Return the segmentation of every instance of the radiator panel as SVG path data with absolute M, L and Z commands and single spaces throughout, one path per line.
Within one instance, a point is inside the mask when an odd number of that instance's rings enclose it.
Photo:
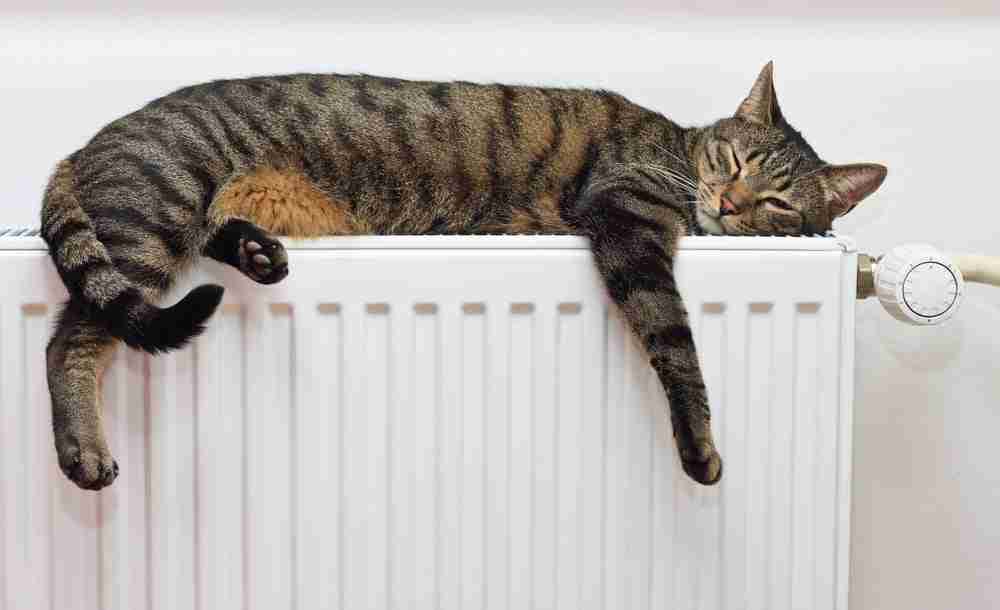
M 207 331 L 190 349 L 154 359 L 120 349 L 104 381 L 105 426 L 122 474 L 113 487 L 98 494 L 78 491 L 56 467 L 45 378 L 44 345 L 63 291 L 34 240 L 23 239 L 0 252 L 0 279 L 8 288 L 0 298 L 0 400 L 6 438 L 0 445 L 0 608 L 531 608 L 846 608 L 854 256 L 848 243 L 838 239 L 685 239 L 677 269 L 703 366 L 726 476 L 718 487 L 699 487 L 679 469 L 664 395 L 645 357 L 607 300 L 582 241 L 569 238 L 351 239 L 299 246 L 290 252 L 292 273 L 282 284 L 263 288 L 210 261 L 188 282 L 215 280 L 227 285 L 226 300 Z

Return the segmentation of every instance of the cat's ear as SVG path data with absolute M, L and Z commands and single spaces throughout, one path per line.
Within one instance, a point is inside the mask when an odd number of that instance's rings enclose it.
M 848 165 L 829 165 L 817 170 L 817 175 L 821 180 L 825 190 L 831 218 L 836 218 L 844 215 L 851 211 L 858 203 L 879 188 L 887 174 L 887 168 L 877 164 L 850 164 Z
M 769 126 L 778 125 L 783 119 L 773 84 L 773 62 L 768 62 L 761 71 L 749 94 L 740 105 L 734 116 Z

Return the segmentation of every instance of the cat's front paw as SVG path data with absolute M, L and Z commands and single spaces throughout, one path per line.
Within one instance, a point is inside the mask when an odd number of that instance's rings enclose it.
M 282 280 L 288 275 L 288 262 L 287 253 L 283 245 L 279 242 L 261 235 L 255 238 L 245 238 L 240 240 L 239 251 L 240 269 L 250 278 L 262 284 L 272 284 Z
M 60 468 L 67 477 L 82 489 L 91 490 L 99 490 L 112 484 L 118 476 L 119 470 L 118 465 L 106 448 L 89 448 L 74 440 L 67 440 L 57 444 L 57 450 Z
M 712 445 L 706 445 L 695 449 L 682 451 L 681 460 L 684 471 L 694 480 L 704 485 L 714 485 L 721 479 L 723 468 L 721 457 Z

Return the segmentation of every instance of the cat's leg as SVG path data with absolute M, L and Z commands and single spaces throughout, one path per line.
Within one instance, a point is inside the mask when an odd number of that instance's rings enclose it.
M 278 240 L 256 225 L 246 220 L 235 218 L 230 218 L 221 222 L 204 248 L 203 254 L 221 262 L 234 266 L 248 277 L 262 284 L 273 284 L 285 278 L 288 274 L 288 261 L 286 249 Z
M 673 263 L 677 240 L 684 227 L 675 205 L 668 195 L 644 188 L 643 181 L 624 178 L 591 189 L 580 205 L 580 226 L 591 240 L 594 257 L 611 297 L 621 309 L 629 325 L 648 351 L 651 363 L 665 389 L 669 401 L 675 440 L 685 472 L 701 484 L 715 484 L 722 476 L 722 462 L 713 442 L 706 391 L 684 305 L 674 280 Z
M 109 450 L 104 433 L 99 402 L 101 376 L 118 342 L 105 331 L 88 318 L 83 305 L 70 300 L 60 317 L 55 332 L 46 349 L 48 382 L 52 404 L 52 419 L 59 466 L 65 474 L 81 488 L 95 490 L 108 486 L 116 479 L 119 469 Z

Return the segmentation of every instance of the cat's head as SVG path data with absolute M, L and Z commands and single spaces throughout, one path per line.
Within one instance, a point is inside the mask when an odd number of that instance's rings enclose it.
M 772 79 L 772 64 L 768 63 L 761 72 L 748 95 L 733 117 L 721 120 L 705 129 L 695 147 L 692 160 L 697 186 L 697 221 L 706 232 L 717 234 L 805 234 L 822 233 L 830 229 L 833 220 L 847 213 L 880 186 L 886 175 L 886 167 L 875 164 L 832 165 L 822 161 L 800 134 L 787 123 L 779 107 Z

